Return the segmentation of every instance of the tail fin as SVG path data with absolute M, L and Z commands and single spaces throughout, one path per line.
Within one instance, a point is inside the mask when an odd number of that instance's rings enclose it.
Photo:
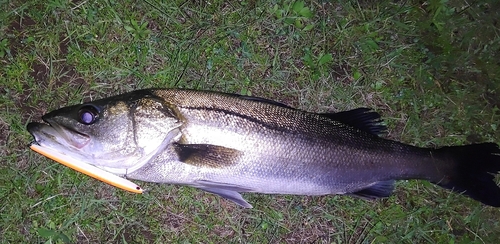
M 500 190 L 495 181 L 495 176 L 500 170 L 500 150 L 497 144 L 493 143 L 482 143 L 462 146 L 445 147 L 435 150 L 440 154 L 449 159 L 453 160 L 456 164 L 455 171 L 446 176 L 443 181 L 434 183 L 457 192 L 462 193 L 489 206 L 500 207 Z

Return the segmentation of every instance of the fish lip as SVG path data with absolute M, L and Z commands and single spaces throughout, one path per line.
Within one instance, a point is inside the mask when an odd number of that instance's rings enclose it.
M 27 128 L 28 132 L 33 136 L 35 136 L 36 132 L 41 124 L 42 126 L 43 124 L 44 123 L 34 122 L 30 122 L 29 124 L 28 122 Z
M 30 122 L 29 124 L 28 122 L 27 129 L 28 131 L 32 136 L 34 140 L 30 143 L 32 144 L 36 144 L 40 145 L 40 143 L 38 143 L 42 140 L 39 136 L 38 132 L 40 131 L 40 127 L 47 125 L 44 123 L 34 122 Z
M 28 123 L 27 128 L 28 132 L 33 136 L 34 140 L 32 143 L 37 143 L 35 144 L 41 145 L 47 140 L 59 141 L 60 144 L 63 141 L 72 146 L 78 149 L 80 149 L 86 145 L 90 142 L 90 137 L 85 134 L 70 128 L 66 126 L 63 126 L 50 119 L 45 115 L 41 117 L 45 123 L 36 122 L 32 122 Z M 62 140 L 58 140 L 57 139 L 58 135 Z

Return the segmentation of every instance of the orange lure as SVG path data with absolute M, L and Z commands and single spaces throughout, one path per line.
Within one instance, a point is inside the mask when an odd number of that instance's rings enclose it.
M 42 155 L 66 166 L 96 179 L 111 185 L 130 192 L 137 193 L 143 193 L 143 189 L 139 186 L 132 182 L 126 179 L 113 174 L 96 167 L 69 157 L 68 156 L 47 148 L 44 148 L 40 146 L 35 144 L 31 144 L 30 147 L 32 150 Z

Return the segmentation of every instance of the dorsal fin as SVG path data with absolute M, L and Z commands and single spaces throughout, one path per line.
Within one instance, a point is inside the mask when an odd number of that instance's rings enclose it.
M 285 104 L 275 101 L 263 98 L 250 96 L 241 95 L 237 95 L 238 97 L 246 100 L 255 101 L 266 103 L 277 106 L 287 108 L 294 109 L 296 109 Z
M 380 115 L 376 112 L 368 108 L 359 108 L 351 110 L 334 113 L 321 113 L 320 115 L 331 119 L 351 126 L 374 135 L 378 136 L 384 134 L 388 128 L 385 125 L 381 124 L 383 122 Z M 250 96 L 240 95 L 235 95 L 241 98 L 247 100 L 256 101 L 278 106 L 286 108 L 296 109 L 285 104 L 275 101 L 263 98 Z
M 323 116 L 331 119 L 351 126 L 363 131 L 376 135 L 380 135 L 385 133 L 387 129 L 385 125 L 381 124 L 382 122 L 380 114 L 368 108 L 359 108 L 351 110 L 334 113 L 325 113 L 319 114 Z

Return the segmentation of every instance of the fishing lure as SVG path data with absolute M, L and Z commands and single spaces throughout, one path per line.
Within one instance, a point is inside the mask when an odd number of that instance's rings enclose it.
M 29 146 L 32 150 L 44 156 L 68 167 L 82 173 L 101 181 L 124 190 L 135 193 L 143 193 L 143 189 L 136 184 L 126 179 L 113 174 L 96 167 L 75 159 L 71 158 L 66 155 L 53 150 L 48 148 L 45 148 L 33 143 Z

